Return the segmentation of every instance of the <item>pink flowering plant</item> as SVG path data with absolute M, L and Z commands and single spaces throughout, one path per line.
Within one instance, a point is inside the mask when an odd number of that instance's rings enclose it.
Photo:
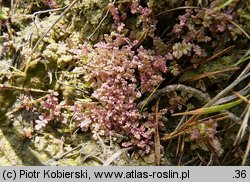
M 66 124 L 67 122 L 66 116 L 63 111 L 62 106 L 62 104 L 58 102 L 58 97 L 57 99 L 58 94 L 57 92 L 50 90 L 50 93 L 46 95 L 46 99 L 41 101 L 40 103 L 36 103 L 40 105 L 40 106 L 35 107 L 35 110 L 38 109 L 37 112 L 43 114 L 39 115 L 37 120 L 35 120 L 35 130 L 39 130 L 45 127 L 49 122 L 56 121 L 56 120 L 62 122 L 60 123 Z
M 0 89 L 18 90 L 23 92 L 12 94 L 20 100 L 14 105 L 19 107 L 12 112 L 5 108 L 9 103 L 2 103 L 3 95 L 12 95 L 7 92 L 0 93 L 0 103 L 4 105 L 0 113 L 6 113 L 10 116 L 21 108 L 26 112 L 32 113 L 33 119 L 33 124 L 25 134 L 31 139 L 33 133 L 43 133 L 50 127 L 64 128 L 72 138 L 74 134 L 90 133 L 92 138 L 97 141 L 103 140 L 105 144 L 117 143 L 121 147 L 132 148 L 138 154 L 142 156 L 150 153 L 154 147 L 163 149 L 164 144 L 159 141 L 173 139 L 173 143 L 169 142 L 169 146 L 173 145 L 176 150 L 172 153 L 183 155 L 182 150 L 184 146 L 196 151 L 200 148 L 204 151 L 212 152 L 220 158 L 225 150 L 221 140 L 222 136 L 217 130 L 221 127 L 221 123 L 217 123 L 216 117 L 210 117 L 208 113 L 206 120 L 202 120 L 203 114 L 186 124 L 188 117 L 184 116 L 171 116 L 177 112 L 187 112 L 197 107 L 202 107 L 211 100 L 210 96 L 214 96 L 223 88 L 224 84 L 231 81 L 242 64 L 246 64 L 247 59 L 242 59 L 238 64 L 235 57 L 226 54 L 236 46 L 240 53 L 248 56 L 249 30 L 248 16 L 242 11 L 246 11 L 249 4 L 241 0 L 231 1 L 213 0 L 195 1 L 189 0 L 163 1 L 143 0 L 109 1 L 102 1 L 80 1 L 70 7 L 67 13 L 50 29 L 46 29 L 48 22 L 35 22 L 40 32 L 29 37 L 29 43 L 24 45 L 20 40 L 12 39 L 13 34 L 8 21 L 0 19 L 0 23 L 7 22 L 4 27 L 8 32 L 0 37 L 4 42 L 0 57 L 12 61 L 11 66 L 0 65 L 0 71 L 7 72 L 0 75 L 1 82 Z M 41 17 L 62 11 L 52 9 L 66 6 L 69 1 L 48 0 L 34 6 L 41 6 L 51 9 L 50 13 L 42 13 Z M 226 79 L 213 82 L 212 78 L 225 73 Z M 221 62 L 222 68 L 214 69 L 213 62 Z M 218 58 L 225 55 L 222 60 Z M 5 81 L 9 83 L 2 86 Z M 245 9 L 239 10 L 241 6 Z M 210 92 L 209 87 L 213 88 Z
M 140 154 L 148 154 L 154 144 L 153 137 L 155 131 L 154 126 L 154 113 L 152 108 L 142 112 L 137 106 L 138 102 L 144 97 L 148 97 L 164 80 L 166 74 L 175 77 L 181 74 L 183 70 L 181 61 L 189 58 L 191 64 L 196 65 L 202 59 L 207 57 L 207 49 L 201 44 L 211 42 L 211 46 L 216 46 L 219 40 L 218 34 L 229 30 L 232 34 L 232 39 L 235 39 L 236 34 L 236 30 L 230 22 L 235 18 L 232 9 L 222 10 L 214 8 L 208 9 L 204 8 L 190 9 L 186 9 L 184 14 L 178 16 L 177 24 L 174 25 L 172 31 L 175 35 L 175 40 L 171 45 L 171 49 L 167 47 L 163 39 L 156 34 L 157 24 L 157 18 L 152 15 L 152 11 L 146 6 L 142 6 L 140 0 L 130 2 L 128 11 L 122 10 L 113 3 L 109 3 L 107 7 L 113 20 L 112 31 L 108 34 L 104 34 L 99 42 L 92 45 L 85 43 L 80 45 L 75 53 L 77 58 L 74 71 L 82 72 L 71 77 L 67 75 L 61 77 L 61 81 L 65 81 L 65 77 L 70 82 L 74 83 L 78 89 L 80 81 L 85 84 L 84 88 L 90 90 L 87 102 L 75 101 L 71 101 L 67 98 L 67 102 L 72 104 L 69 108 L 58 102 L 58 92 L 52 92 L 47 95 L 47 99 L 41 102 L 40 111 L 42 113 L 35 122 L 35 129 L 38 130 L 45 127 L 48 123 L 54 120 L 58 120 L 62 123 L 67 124 L 67 118 L 71 118 L 82 131 L 91 131 L 94 139 L 98 139 L 99 135 L 107 141 L 110 139 L 110 132 L 115 136 L 120 136 L 121 138 L 113 139 L 121 141 L 121 146 L 125 147 L 136 146 Z M 182 103 L 170 103 L 176 98 L 171 98 L 171 94 L 169 94 L 169 106 L 159 112 L 159 116 L 160 129 L 164 128 L 163 119 L 165 114 L 172 112 L 176 109 L 180 110 L 187 100 Z M 137 31 L 128 23 L 128 13 L 135 19 Z M 196 137 L 195 133 L 197 129 L 195 127 L 191 133 L 191 141 L 197 140 L 201 137 Z M 150 47 L 143 42 L 147 39 L 152 39 L 154 47 Z M 215 134 L 209 136 L 209 141 L 213 141 Z M 68 115 L 62 112 L 64 109 Z

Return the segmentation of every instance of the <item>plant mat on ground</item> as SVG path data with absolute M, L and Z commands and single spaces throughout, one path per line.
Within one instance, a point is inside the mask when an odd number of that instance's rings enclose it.
M 0 19 L 1 23 L 0 48 L 0 120 L 0 164 L 5 165 L 172 165 L 249 165 L 249 94 L 250 90 L 249 81 L 250 70 L 249 55 L 249 3 L 243 0 L 231 1 L 219 0 L 211 1 L 171 0 L 163 1 L 141 0 L 111 1 L 105 0 L 89 1 L 73 0 L 69 1 L 51 0 L 1 2 Z

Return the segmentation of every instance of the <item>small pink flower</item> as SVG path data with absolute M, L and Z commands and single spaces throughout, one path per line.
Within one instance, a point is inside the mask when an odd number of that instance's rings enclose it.
M 39 118 L 39 120 L 36 120 L 35 123 L 37 123 L 35 127 L 35 130 L 39 130 L 44 127 L 45 127 L 48 122 L 49 121 L 45 118 L 43 117 L 45 116 L 40 115 Z

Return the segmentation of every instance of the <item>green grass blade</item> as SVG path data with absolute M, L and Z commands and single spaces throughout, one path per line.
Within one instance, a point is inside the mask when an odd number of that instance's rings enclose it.
M 242 99 L 238 99 L 238 100 L 230 102 L 225 104 L 213 106 L 205 108 L 202 108 L 186 112 L 173 114 L 173 116 L 184 115 L 192 115 L 209 114 L 214 113 L 229 109 L 238 105 L 244 101 Z M 247 99 L 250 95 L 250 94 L 249 93 L 246 97 Z
M 231 4 L 234 0 L 227 0 L 226 2 L 219 6 L 219 9 L 222 9 Z

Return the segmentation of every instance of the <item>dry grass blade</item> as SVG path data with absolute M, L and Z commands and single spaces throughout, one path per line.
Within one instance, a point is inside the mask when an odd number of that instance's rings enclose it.
M 220 113 L 216 115 L 213 115 L 203 118 L 198 121 L 203 122 L 210 119 L 215 120 L 218 118 L 221 118 L 229 115 L 226 113 Z
M 204 60 L 201 60 L 200 64 L 199 62 L 198 65 L 202 65 L 215 59 L 219 57 L 233 49 L 235 46 L 236 45 L 231 45 L 233 46 L 228 47 L 221 51 L 208 58 Z M 194 66 L 190 66 L 186 68 L 183 72 L 187 72 L 186 71 L 195 69 Z
M 106 13 L 102 19 L 99 23 L 97 27 L 95 29 L 90 36 L 87 37 L 87 40 L 90 40 L 97 31 L 101 26 L 101 25 L 108 15 L 110 11 L 110 9 L 108 9 Z M 114 0 L 114 2 L 115 2 L 115 1 Z
M 22 106 L 17 107 L 10 111 L 5 114 L 5 116 L 1 117 L 0 116 L 0 121 L 3 117 L 7 117 L 10 116 L 15 113 L 19 111 L 21 109 L 25 107 L 25 105 L 20 105 Z M 40 102 L 48 96 L 44 96 L 38 99 L 34 100 L 28 104 L 31 106 L 39 102 Z
M 207 103 L 204 107 L 208 107 L 211 106 L 221 98 L 227 93 L 234 88 L 234 87 L 245 79 L 249 77 L 250 75 L 250 73 L 246 73 L 248 74 L 242 74 L 233 82 L 229 85 L 223 90 L 215 96 L 212 100 Z M 244 71 L 244 73 L 248 71 L 249 71 L 248 69 L 248 65 L 242 72 L 243 73 Z M 250 62 L 249 64 L 249 68 L 250 70 Z
M 233 49 L 235 46 L 236 45 L 231 45 L 233 46 L 228 47 L 221 51 L 215 54 L 211 57 L 203 61 L 202 64 L 206 63 L 215 59 L 216 58 L 217 58 L 226 53 Z
M 140 46 L 143 40 L 147 37 L 149 33 L 152 28 L 153 27 L 150 27 L 148 28 L 143 32 L 141 34 L 138 38 L 137 42 L 133 45 L 132 49 L 134 50 Z
M 59 19 L 60 21 L 62 17 L 64 17 L 67 12 L 75 5 L 78 0 L 74 0 L 63 12 L 52 24 L 51 26 L 47 28 L 45 32 L 43 33 L 34 46 L 32 50 L 33 53 L 37 48 L 40 43 L 43 39 L 49 32 L 54 26 L 58 21 L 59 23 Z
M 49 93 L 50 92 L 46 91 L 38 89 L 29 88 L 25 88 L 14 86 L 10 86 L 2 84 L 0 84 L 0 90 L 17 90 L 27 92 L 32 92 L 45 93 Z
M 75 0 L 70 4 L 68 6 L 57 19 L 53 22 L 51 26 L 48 27 L 45 31 L 39 38 L 32 49 L 31 53 L 29 54 L 31 55 L 35 52 L 41 42 L 44 38 L 50 31 L 55 25 L 57 23 L 61 20 L 72 7 L 76 4 L 78 0 Z M 26 63 L 24 67 L 24 70 L 28 70 L 26 69 L 30 66 L 31 60 L 31 56 L 29 56 L 29 58 Z
M 240 143 L 242 139 L 246 132 L 247 126 L 248 128 L 248 123 L 250 115 L 250 108 L 248 105 L 248 109 L 243 120 L 240 128 L 237 134 L 234 144 L 234 146 L 238 143 Z
M 204 8 L 193 6 L 182 6 L 184 7 L 179 7 L 167 10 L 157 14 L 154 16 L 158 16 L 168 13 L 178 10 L 182 10 L 185 9 L 183 10 L 188 9 L 204 9 Z
M 235 80 L 223 90 L 219 93 L 211 100 L 206 103 L 203 107 L 204 108 L 212 106 L 216 102 L 220 99 L 227 93 L 231 90 L 238 84 L 250 76 L 250 73 L 248 73 L 250 69 L 250 61 L 249 63 L 237 78 L 236 80 Z M 199 114 L 194 114 L 194 115 L 190 117 L 187 121 L 180 126 L 179 129 L 169 134 L 165 134 L 161 139 L 162 140 L 168 140 L 176 137 L 183 133 L 184 133 L 184 131 L 188 126 L 188 125 L 194 121 L 198 120 L 199 116 Z
M 34 25 L 36 28 L 38 33 L 39 33 L 39 29 L 36 23 L 36 19 L 35 21 L 37 15 L 37 18 L 40 14 L 52 12 L 59 11 L 64 9 L 68 7 L 67 6 L 62 8 L 50 9 L 46 10 L 38 11 L 32 14 L 32 18 Z
M 237 78 L 237 80 L 241 78 L 241 79 L 248 74 L 246 73 L 249 73 L 250 69 L 250 60 L 248 64 L 245 68 Z
M 161 136 L 161 140 L 165 141 L 173 139 L 181 135 L 186 133 L 186 131 L 184 128 L 183 130 L 181 129 L 178 130 L 168 134 L 165 134 L 162 138 Z
M 240 94 L 236 92 L 235 94 L 241 99 L 247 103 L 248 104 L 250 104 L 250 101 L 246 98 L 248 97 L 245 97 Z
M 69 154 L 81 148 L 82 148 L 83 145 L 81 144 L 77 146 L 69 151 L 66 152 L 59 156 L 57 156 L 45 163 L 46 166 L 50 164 L 55 161 L 58 161 L 62 159 Z
M 213 75 L 225 72 L 232 71 L 240 69 L 236 67 L 237 68 L 230 68 L 222 70 L 209 72 L 203 74 L 197 75 L 189 79 L 187 79 L 181 82 L 184 82 L 195 81 L 206 77 L 213 76 Z
M 183 155 L 185 146 L 185 138 L 181 136 L 179 136 L 178 139 L 176 151 L 176 157 L 179 156 L 180 156 L 179 163 L 180 164 L 181 159 Z
M 186 120 L 186 116 L 184 115 L 183 115 L 180 121 L 176 127 L 174 131 L 177 131 L 184 122 Z
M 101 135 L 97 135 L 99 143 L 103 151 L 103 155 L 104 153 L 106 156 L 107 152 L 107 148 L 104 142 L 104 140 L 99 136 Z
M 239 98 L 234 94 L 229 96 L 228 96 L 220 99 L 213 104 L 214 105 L 218 105 L 222 104 L 235 100 L 237 98 Z M 239 91 L 238 92 L 239 94 L 244 96 L 248 94 L 249 92 L 250 94 L 250 82 L 246 87 Z
M 250 100 L 249 100 L 245 97 L 239 94 L 240 93 L 235 93 L 237 96 L 248 104 L 247 107 L 247 111 L 245 115 L 239 130 L 237 134 L 236 138 L 234 142 L 234 146 L 241 141 L 245 133 L 248 126 L 248 122 L 250 115 Z
M 250 148 L 250 135 L 249 133 L 248 141 L 244 156 L 243 157 L 242 164 L 240 165 L 244 166 L 246 162 L 247 158 L 249 154 Z
M 140 112 L 142 112 L 145 106 L 152 100 L 154 100 L 154 98 L 152 98 L 155 94 L 155 93 L 160 85 L 161 85 L 162 81 L 161 81 L 151 93 L 147 98 L 138 104 L 138 108 L 140 108 Z
M 230 22 L 242 32 L 250 41 L 250 37 L 247 32 L 236 23 L 235 22 L 231 20 Z
M 128 148 L 124 148 L 119 150 L 110 156 L 103 164 L 103 166 L 108 166 L 114 161 L 123 153 L 133 148 L 134 147 L 130 147 Z
M 182 135 L 186 133 L 190 127 L 192 127 L 198 124 L 203 121 L 205 120 L 201 120 L 197 121 L 198 120 L 193 120 L 189 122 L 184 124 L 178 129 L 173 131 L 172 133 L 166 134 L 160 139 L 164 141 L 165 141 L 173 139 Z M 227 119 L 228 119 L 228 115 L 219 114 L 215 116 L 210 117 L 212 118 L 207 118 L 207 120 L 213 118 L 213 121 L 216 122 L 221 121 Z
M 155 122 L 154 126 L 155 130 L 154 136 L 155 144 L 155 162 L 158 167 L 160 164 L 160 140 L 158 127 L 159 125 L 159 120 L 158 116 L 159 104 L 160 99 L 158 99 L 156 103 L 155 118 Z

